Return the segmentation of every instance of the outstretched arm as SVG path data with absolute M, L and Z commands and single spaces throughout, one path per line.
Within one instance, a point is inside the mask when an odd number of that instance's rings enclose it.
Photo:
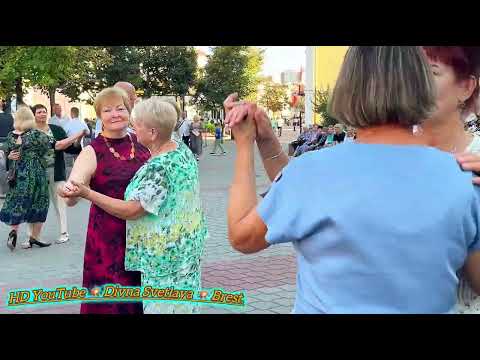
M 95 191 L 84 185 L 73 180 L 71 180 L 72 186 L 70 196 L 78 197 L 82 197 L 90 201 L 108 213 L 118 218 L 125 220 L 135 220 L 147 214 L 141 205 L 140 201 L 126 201 L 110 197 Z

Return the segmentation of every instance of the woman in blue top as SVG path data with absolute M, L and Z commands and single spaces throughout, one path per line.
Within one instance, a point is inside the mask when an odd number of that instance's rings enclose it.
M 265 199 L 257 206 L 253 158 L 258 119 L 267 116 L 253 104 L 242 104 L 231 109 L 227 116 L 233 127 L 237 148 L 237 158 L 228 212 L 229 238 L 233 247 L 246 254 L 260 251 L 272 244 L 292 242 L 298 255 L 297 292 L 294 313 L 446 313 L 454 310 L 458 281 L 457 272 L 465 265 L 466 275 L 474 289 L 480 289 L 480 243 L 478 238 L 480 222 L 479 190 L 473 186 L 470 173 L 462 172 L 452 155 L 427 146 L 425 137 L 414 136 L 411 128 L 430 116 L 435 108 L 435 87 L 425 55 L 419 47 L 351 47 L 347 53 L 331 101 L 332 116 L 346 124 L 357 128 L 357 143 L 346 143 L 318 152 L 311 152 L 289 163 L 277 177 Z M 280 157 L 282 153 L 266 155 L 260 151 L 265 162 Z M 309 189 L 322 187 L 321 195 Z M 266 166 L 269 173 L 279 170 Z M 304 184 L 301 188 L 292 184 Z

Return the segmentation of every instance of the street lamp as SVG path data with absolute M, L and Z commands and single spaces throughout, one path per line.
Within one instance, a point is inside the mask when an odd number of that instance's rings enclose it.
M 300 105 L 299 116 L 299 125 L 300 135 L 302 132 L 302 109 Z M 298 84 L 298 96 L 303 97 L 305 96 L 305 94 L 301 87 L 301 84 Z M 300 104 L 301 106 L 301 103 Z

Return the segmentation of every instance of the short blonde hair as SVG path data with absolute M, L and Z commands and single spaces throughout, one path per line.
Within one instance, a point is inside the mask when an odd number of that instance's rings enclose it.
M 182 114 L 180 107 L 177 102 L 172 99 L 171 97 L 165 96 L 153 96 L 150 98 L 158 98 L 159 100 L 167 102 L 172 105 L 175 109 L 177 113 L 177 123 L 180 118 Z
M 170 138 L 177 123 L 178 114 L 175 108 L 171 102 L 168 102 L 158 97 L 152 97 L 147 100 L 143 100 L 136 105 L 132 113 L 132 118 L 134 122 L 140 121 L 140 122 L 159 130 L 162 138 L 165 139 Z
M 36 127 L 35 118 L 33 113 L 31 109 L 27 106 L 23 105 L 24 106 L 19 106 L 14 116 L 14 129 L 22 132 Z
M 329 111 L 334 118 L 348 125 L 361 128 L 386 124 L 395 124 L 406 127 L 415 125 L 430 117 L 435 108 L 435 86 L 427 59 L 420 46 L 352 46 L 348 50 L 334 89 L 329 107 Z
M 194 122 L 202 120 L 200 119 L 202 118 L 198 115 L 195 115 L 193 118 L 193 120 Z
M 128 95 L 127 95 L 126 91 L 121 88 L 117 87 L 110 87 L 104 89 L 99 93 L 97 95 L 95 99 L 94 107 L 97 117 L 100 118 L 101 108 L 105 102 L 105 101 L 109 100 L 113 98 L 121 98 L 125 107 L 126 107 L 130 115 L 131 109 Z

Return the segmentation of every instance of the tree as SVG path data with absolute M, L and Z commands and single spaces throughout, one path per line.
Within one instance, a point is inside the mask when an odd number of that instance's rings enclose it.
M 185 106 L 185 96 L 189 95 L 191 89 L 194 85 L 196 80 L 197 66 L 197 54 L 194 47 L 190 46 L 150 46 L 146 47 L 137 47 L 142 60 L 141 65 L 141 71 L 143 79 L 143 86 L 145 90 L 145 95 L 150 96 L 154 94 L 161 95 L 170 95 L 182 98 L 182 110 Z
M 133 46 L 114 46 L 105 48 L 110 57 L 110 61 L 108 65 L 98 70 L 96 75 L 99 82 L 99 86 L 102 88 L 113 86 L 117 81 L 124 81 L 132 83 L 137 89 L 142 89 L 143 81 L 140 67 L 141 59 L 141 55 L 139 49 Z
M 317 89 L 315 92 L 315 98 L 313 104 L 313 111 L 318 114 L 322 117 L 322 126 L 331 126 L 335 125 L 338 121 L 329 114 L 328 109 L 331 94 L 328 86 L 326 89 Z
M 195 103 L 200 105 L 207 110 L 221 110 L 224 99 L 230 94 L 234 92 L 238 93 L 240 98 L 246 99 L 255 97 L 259 80 L 258 72 L 260 72 L 263 61 L 263 50 L 247 46 L 220 46 L 214 48 L 212 54 L 208 56 L 208 62 L 204 70 L 204 74 L 197 84 L 197 92 L 195 98 Z
M 50 104 L 52 108 L 55 102 L 55 94 L 58 89 L 73 99 L 77 99 L 83 88 L 76 88 L 73 84 L 83 81 L 87 76 L 88 72 L 92 73 L 98 66 L 97 59 L 105 59 L 99 48 L 91 47 L 57 46 L 19 46 L 17 47 L 1 47 L 0 52 L 0 62 L 2 66 L 0 73 L 0 82 L 5 85 L 6 90 L 14 88 L 17 96 L 17 102 L 22 103 L 24 85 L 39 88 L 50 97 Z
M 266 108 L 271 111 L 275 113 L 283 110 L 285 105 L 289 101 L 286 92 L 286 87 L 282 85 L 276 84 L 272 82 L 266 82 L 264 86 L 264 91 L 260 98 L 259 103 Z
M 16 93 L 17 103 L 23 103 L 23 97 L 24 93 L 23 89 L 24 77 L 28 67 L 27 63 L 31 55 L 28 47 L 22 46 L 0 46 L 0 91 L 7 100 L 7 108 L 10 109 L 10 100 L 12 95 Z
M 105 79 L 101 77 L 102 73 L 113 63 L 112 57 L 107 48 L 101 47 L 81 47 L 81 51 L 78 53 L 77 62 L 77 73 L 65 81 L 60 90 L 60 92 L 73 100 L 83 100 L 90 104 L 92 104 L 97 93 L 107 86 Z M 86 95 L 87 99 L 82 99 L 80 95 Z

